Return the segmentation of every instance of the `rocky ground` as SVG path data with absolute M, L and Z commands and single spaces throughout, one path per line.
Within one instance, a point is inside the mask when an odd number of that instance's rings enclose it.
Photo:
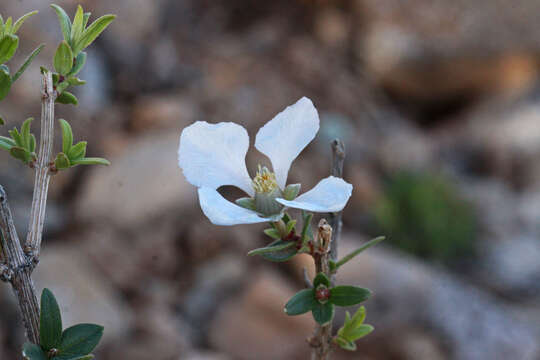
M 52 179 L 42 259 L 35 276 L 37 287 L 51 287 L 61 302 L 65 323 L 94 322 L 105 325 L 105 336 L 97 354 L 98 359 L 221 360 L 244 359 L 307 359 L 306 338 L 314 328 L 311 316 L 285 317 L 281 307 L 302 284 L 302 268 L 312 266 L 305 257 L 280 266 L 245 256 L 246 252 L 266 242 L 258 225 L 224 228 L 212 226 L 201 213 L 194 188 L 184 180 L 176 161 L 179 133 L 195 120 L 239 122 L 254 136 L 258 128 L 283 108 L 305 95 L 312 99 L 321 113 L 322 132 L 293 167 L 290 178 L 307 189 L 329 173 L 330 140 L 338 136 L 348 145 L 345 176 L 356 188 L 346 212 L 341 254 L 374 235 L 369 218 L 384 194 L 385 178 L 401 170 L 443 174 L 478 216 L 475 256 L 449 264 L 404 253 L 389 240 L 343 268 L 339 281 L 367 286 L 376 294 L 366 304 L 375 332 L 359 342 L 359 353 L 336 352 L 335 359 L 457 360 L 510 359 L 529 360 L 540 359 L 540 125 L 538 14 L 540 3 L 531 0 L 493 1 L 308 0 L 261 2 L 253 0 L 210 1 L 204 0 L 85 0 L 83 5 L 97 14 L 112 12 L 120 17 L 90 52 L 90 61 L 82 76 L 90 83 L 79 93 L 80 107 L 59 107 L 58 116 L 71 120 L 76 138 L 88 139 L 90 155 L 108 157 L 112 167 L 75 168 Z M 34 8 L 41 11 L 21 32 L 23 48 L 15 62 L 41 41 L 49 44 L 37 63 L 48 64 L 60 35 L 54 14 L 42 1 L 26 0 L 0 3 L 0 13 L 18 16 Z M 33 182 L 32 172 L 0 152 L 0 182 L 8 192 L 21 235 L 26 229 Z M 23 77 L 0 108 L 9 128 L 39 113 L 39 76 L 36 66 Z M 23 338 L 13 297 L 8 286 L 0 286 L 0 353 L 3 358 L 16 358 Z M 252 169 L 260 158 L 250 153 L 247 166 Z M 60 3 L 72 10 L 76 2 L 65 1 Z

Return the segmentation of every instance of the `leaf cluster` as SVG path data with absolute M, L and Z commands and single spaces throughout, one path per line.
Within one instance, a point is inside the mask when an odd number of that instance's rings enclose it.
M 23 122 L 20 132 L 16 127 L 12 130 L 9 131 L 10 137 L 0 136 L 0 148 L 9 151 L 12 156 L 28 165 L 35 162 L 37 156 L 35 152 L 36 148 L 36 139 L 34 135 L 30 133 L 30 129 L 33 118 L 29 118 Z
M 366 313 L 365 307 L 361 306 L 351 318 L 350 312 L 346 312 L 345 324 L 339 329 L 337 334 L 333 341 L 343 349 L 351 351 L 355 351 L 357 348 L 355 341 L 371 333 L 374 329 L 372 325 L 364 324 Z

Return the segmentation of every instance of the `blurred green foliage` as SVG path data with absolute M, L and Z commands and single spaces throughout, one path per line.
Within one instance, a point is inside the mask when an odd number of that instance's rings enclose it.
M 476 230 L 475 214 L 450 183 L 440 176 L 431 174 L 402 172 L 395 174 L 388 180 L 383 198 L 377 205 L 375 209 L 375 218 L 380 231 L 389 237 L 389 243 L 417 256 L 443 261 L 455 260 L 460 257 L 473 255 Z

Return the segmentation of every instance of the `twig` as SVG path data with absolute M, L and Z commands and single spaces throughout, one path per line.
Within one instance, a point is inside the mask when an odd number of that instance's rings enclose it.
M 31 278 L 32 267 L 29 259 L 24 253 L 22 248 L 16 231 L 7 199 L 4 189 L 0 185 L 0 235 L 2 258 L 3 263 L 1 267 L 2 271 L 2 280 L 10 282 L 18 301 L 27 335 L 28 339 L 35 344 L 39 344 L 39 305 L 32 279 Z
M 50 166 L 54 135 L 54 107 L 57 94 L 53 87 L 52 72 L 47 72 L 42 75 L 42 100 L 41 129 L 40 146 L 36 165 L 36 170 L 33 197 L 30 218 L 29 228 L 24 249 L 25 253 L 31 258 L 32 262 L 35 266 L 39 260 L 39 256 L 42 238 L 43 228 L 45 217 L 48 189 L 50 178 Z
M 331 144 L 332 152 L 332 162 L 331 175 L 342 178 L 343 174 L 343 168 L 345 156 L 346 155 L 344 142 L 336 138 Z M 333 230 L 333 234 L 331 244 L 331 253 L 330 253 L 332 261 L 337 262 L 338 256 L 338 246 L 342 228 L 342 211 L 337 213 L 331 213 L 329 217 L 330 219 L 330 225 Z M 332 285 L 335 285 L 335 275 L 331 275 L 331 281 Z

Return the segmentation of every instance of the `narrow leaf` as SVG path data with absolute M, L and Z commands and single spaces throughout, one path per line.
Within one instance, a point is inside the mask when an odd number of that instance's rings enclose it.
M 15 74 L 12 78 L 12 82 L 15 82 L 24 72 L 32 62 L 36 56 L 40 53 L 45 46 L 45 44 L 42 44 L 39 46 L 28 56 L 23 64 Z
M 68 104 L 74 105 L 78 105 L 78 99 L 71 93 L 67 91 L 64 91 L 57 97 L 56 102 L 63 104 L 70 105 Z
M 11 33 L 14 35 L 15 35 L 25 21 L 30 17 L 38 13 L 38 11 L 33 11 L 24 15 L 16 21 L 14 25 L 13 26 Z
M 87 55 L 86 52 L 80 52 L 76 57 L 74 63 L 74 65 L 71 71 L 68 75 L 71 76 L 77 75 L 82 69 L 86 62 Z
M 76 165 L 103 165 L 107 166 L 111 164 L 110 163 L 107 159 L 99 158 L 92 157 L 90 158 L 86 158 L 75 160 L 71 162 L 73 166 Z
M 74 18 L 71 29 L 71 45 L 73 45 L 73 50 L 74 54 L 78 54 L 78 51 L 76 51 L 76 45 L 79 41 L 84 29 L 83 28 L 84 17 L 84 13 L 82 8 L 81 5 L 78 5 Z
M 91 15 L 91 12 L 86 12 L 85 14 L 84 12 L 83 25 L 83 29 L 86 29 L 89 19 Z
M 350 306 L 358 304 L 368 299 L 371 294 L 371 291 L 367 289 L 354 286 L 336 286 L 330 290 L 330 295 L 329 302 L 339 306 Z
M 14 35 L 6 34 L 0 41 L 0 64 L 4 63 L 8 61 L 12 58 L 16 51 L 18 47 L 19 42 L 19 38 Z
M 290 248 L 295 245 L 295 242 L 278 241 L 271 244 L 267 247 L 255 249 L 248 252 L 249 256 L 266 254 L 268 253 L 277 252 Z
M 67 121 L 63 119 L 58 119 L 61 128 L 62 134 L 62 150 L 64 154 L 68 154 L 70 149 L 71 149 L 73 142 L 73 136 L 72 129 L 70 125 Z
M 351 341 L 355 341 L 367 335 L 372 332 L 375 328 L 371 325 L 367 324 L 362 324 L 348 334 L 348 340 Z
M 71 70 L 73 66 L 73 53 L 71 48 L 67 42 L 64 39 L 59 45 L 56 51 L 54 58 L 54 67 L 57 72 L 62 75 L 67 75 Z
M 313 213 L 307 213 L 303 211 L 302 213 L 303 215 L 303 222 L 304 220 L 301 236 L 303 244 L 306 244 L 309 240 L 313 238 L 313 236 L 311 228 L 311 222 L 313 217 Z
M 41 296 L 40 328 L 40 345 L 47 351 L 53 348 L 57 348 L 60 343 L 62 335 L 62 323 L 60 311 L 58 304 L 52 292 L 48 289 L 44 289 Z
M 85 30 L 80 39 L 80 40 L 75 43 L 75 52 L 77 53 L 83 50 L 91 44 L 107 27 L 116 17 L 115 15 L 104 15 L 96 20 Z
M 68 152 L 67 155 L 70 160 L 71 161 L 78 160 L 82 158 L 86 155 L 86 151 L 87 143 L 86 141 L 82 141 L 73 146 Z
M 14 146 L 16 146 L 15 142 L 12 139 L 5 137 L 0 136 L 0 148 L 8 151 Z
M 298 315 L 306 313 L 314 308 L 318 304 L 315 298 L 315 294 L 313 289 L 304 289 L 295 294 L 286 304 L 284 310 L 286 314 L 291 316 Z
M 384 235 L 379 237 L 375 238 L 362 245 L 361 247 L 344 257 L 336 263 L 335 270 L 336 270 L 343 265 L 365 250 L 372 246 L 373 246 L 384 240 L 385 239 Z
M 4 69 L 0 69 L 0 100 L 4 99 L 9 93 L 10 89 L 11 89 L 12 81 L 10 76 L 8 72 Z
M 53 8 L 57 15 L 60 25 L 64 40 L 68 42 L 72 41 L 71 40 L 71 21 L 69 17 L 65 11 L 59 6 L 55 4 L 51 4 L 52 9 Z
M 281 235 L 280 235 L 279 231 L 274 228 L 268 228 L 263 231 L 266 235 L 276 240 L 280 240 L 281 239 Z
M 260 256 L 267 260 L 275 262 L 282 262 L 287 261 L 293 257 L 298 253 L 298 248 L 297 250 L 296 242 L 288 241 L 276 240 L 268 246 L 273 247 L 273 251 L 265 252 L 261 253 Z M 278 248 L 284 245 L 284 248 L 278 250 Z
M 27 118 L 23 123 L 21 127 L 21 136 L 24 147 L 30 151 L 30 141 L 31 143 L 30 136 L 30 129 L 31 123 L 33 120 L 33 118 Z

